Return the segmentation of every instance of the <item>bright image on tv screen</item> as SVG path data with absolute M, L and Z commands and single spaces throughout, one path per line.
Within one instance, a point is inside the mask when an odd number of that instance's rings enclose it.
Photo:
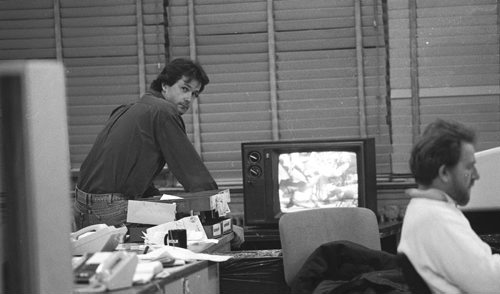
M 328 207 L 347 207 L 358 206 L 358 175 L 356 157 L 355 152 L 337 151 L 323 151 L 321 152 L 297 152 L 280 154 L 279 159 L 279 194 L 281 210 L 284 213 L 302 209 Z

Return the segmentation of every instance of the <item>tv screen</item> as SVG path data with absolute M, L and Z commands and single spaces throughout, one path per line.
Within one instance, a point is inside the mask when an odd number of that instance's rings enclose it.
M 283 153 L 279 154 L 278 178 L 279 184 L 279 194 L 280 210 L 284 213 L 307 208 L 340 207 L 358 207 L 358 179 L 357 158 L 355 152 L 341 151 L 313 151 L 311 152 L 297 152 Z
M 284 214 L 299 210 L 329 207 L 366 207 L 377 213 L 376 198 L 376 191 L 375 142 L 373 138 L 347 138 L 342 139 L 302 140 L 261 142 L 250 142 L 242 143 L 242 164 L 245 219 L 245 226 L 253 226 L 273 228 L 277 227 L 280 216 Z

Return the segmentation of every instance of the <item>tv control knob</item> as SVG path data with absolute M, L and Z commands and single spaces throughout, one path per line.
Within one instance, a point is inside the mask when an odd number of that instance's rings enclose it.
M 262 169 L 261 167 L 256 165 L 253 165 L 249 167 L 248 172 L 252 177 L 260 177 L 262 174 Z
M 253 151 L 248 154 L 248 160 L 253 163 L 256 163 L 260 161 L 261 159 L 261 155 L 260 153 L 256 151 Z

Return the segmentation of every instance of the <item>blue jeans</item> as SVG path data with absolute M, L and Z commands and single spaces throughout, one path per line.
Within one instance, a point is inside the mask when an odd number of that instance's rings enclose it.
M 126 223 L 128 202 L 125 198 L 115 196 L 112 194 L 92 194 L 82 195 L 83 192 L 76 189 L 73 211 L 76 230 L 95 224 L 104 224 L 117 227 L 124 225 Z

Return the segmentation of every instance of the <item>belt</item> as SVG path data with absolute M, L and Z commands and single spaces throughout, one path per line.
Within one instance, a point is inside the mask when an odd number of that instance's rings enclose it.
M 81 190 L 76 187 L 75 188 L 75 198 L 79 200 L 86 203 L 90 202 L 107 201 L 111 202 L 115 200 L 126 200 L 126 198 L 123 194 L 119 193 L 110 193 L 98 194 L 88 193 Z

